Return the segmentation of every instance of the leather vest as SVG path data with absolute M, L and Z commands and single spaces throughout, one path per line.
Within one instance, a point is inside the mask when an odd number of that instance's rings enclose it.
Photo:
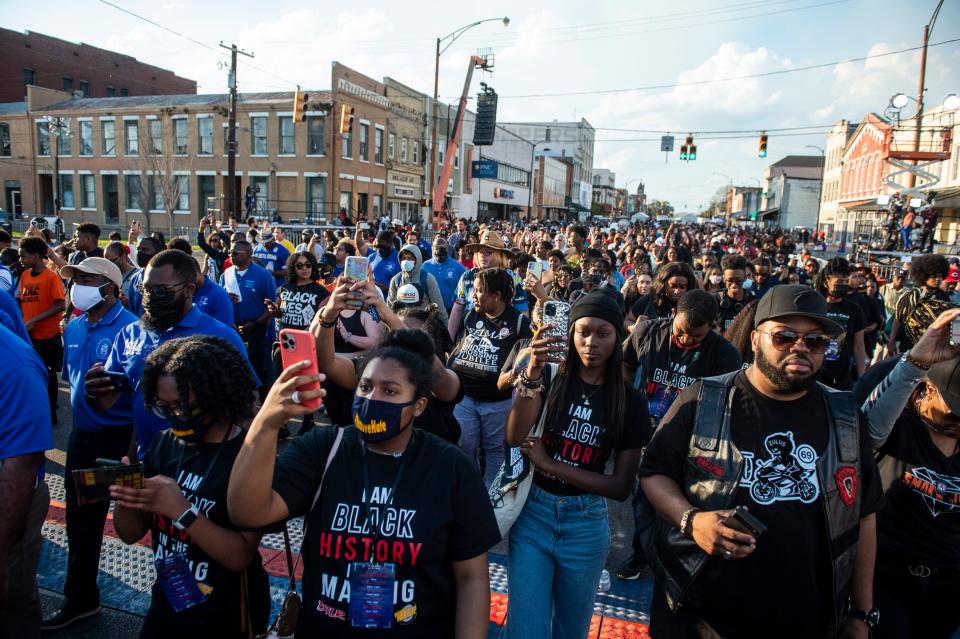
M 861 493 L 860 446 L 858 412 L 850 392 L 837 391 L 818 383 L 823 393 L 830 432 L 826 446 L 817 463 L 816 467 L 832 562 L 835 631 L 839 626 L 842 601 L 852 573 L 859 533 Z M 732 383 L 740 370 L 720 376 L 702 379 L 691 438 L 684 470 L 684 493 L 693 506 L 708 511 L 732 508 L 743 470 L 743 456 L 733 442 L 731 431 L 731 414 L 736 391 Z M 646 555 L 655 573 L 664 585 L 668 603 L 673 611 L 682 605 L 689 588 L 710 557 L 691 539 L 684 537 L 676 526 L 659 519 L 645 537 Z

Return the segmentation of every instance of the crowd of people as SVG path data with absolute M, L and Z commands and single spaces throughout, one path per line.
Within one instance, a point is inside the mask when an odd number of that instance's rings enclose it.
M 284 532 L 289 519 L 303 517 L 301 605 L 295 621 L 296 637 L 487 637 L 490 596 L 487 552 L 508 540 L 508 637 L 586 637 L 612 542 L 606 500 L 633 501 L 632 555 L 614 571 L 624 581 L 652 574 L 651 637 L 950 637 L 960 624 L 960 611 L 949 604 L 952 585 L 960 585 L 960 448 L 960 311 L 958 266 L 937 253 L 917 255 L 885 282 L 869 266 L 813 250 L 811 233 L 708 224 L 445 222 L 428 237 L 419 225 L 361 223 L 287 238 L 279 226 L 204 220 L 190 239 L 144 233 L 137 223 L 101 247 L 100 228 L 86 222 L 63 244 L 34 227 L 16 241 L 0 231 L 0 357 L 11 363 L 0 374 L 6 412 L 0 433 L 0 637 L 36 637 L 99 613 L 98 566 L 107 515 L 120 539 L 133 545 L 149 537 L 158 573 L 141 637 L 258 636 L 271 624 L 269 584 L 258 549 L 263 534 Z M 65 462 L 67 569 L 62 608 L 41 619 L 36 574 L 49 495 L 44 452 L 53 448 L 61 382 L 69 386 L 70 416 Z M 72 475 L 105 464 L 142 464 L 143 483 L 110 485 L 110 502 L 84 499 Z M 281 331 L 305 331 L 317 355 L 284 367 Z M 349 258 L 362 258 L 367 277 L 350 275 Z M 288 553 L 291 583 L 298 568 Z

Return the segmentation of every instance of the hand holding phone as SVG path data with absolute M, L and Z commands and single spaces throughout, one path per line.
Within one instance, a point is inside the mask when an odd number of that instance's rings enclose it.
M 77 499 L 79 504 L 97 503 L 111 499 L 109 488 L 114 485 L 140 489 L 144 487 L 143 463 L 139 463 L 127 465 L 110 460 L 97 460 L 104 462 L 110 461 L 110 466 L 73 470 L 71 474 L 77 493 Z
M 281 359 L 284 370 L 299 362 L 310 361 L 310 365 L 298 371 L 298 375 L 318 375 L 318 362 L 315 338 L 313 334 L 307 331 L 291 329 L 282 329 L 279 334 Z M 317 410 L 321 405 L 320 397 L 305 399 L 299 402 L 303 406 Z M 297 387 L 297 392 L 313 391 L 320 390 L 320 382 L 314 381 Z

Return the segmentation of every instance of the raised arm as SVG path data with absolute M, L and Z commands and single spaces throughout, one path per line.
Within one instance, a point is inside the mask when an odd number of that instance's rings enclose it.
M 505 440 L 509 446 L 518 446 L 525 441 L 539 416 L 545 400 L 543 389 L 529 396 L 522 396 L 518 391 L 507 417 Z M 530 343 L 530 359 L 526 372 L 526 378 L 533 384 L 542 382 L 544 369 L 549 362 L 558 363 L 563 361 L 562 354 L 565 350 L 563 337 L 547 337 L 545 333 L 555 325 L 547 324 L 538 329 Z
M 325 306 L 315 315 L 310 328 L 316 339 L 318 371 L 324 374 L 331 382 L 344 389 L 353 390 L 356 386 L 356 375 L 354 363 L 348 358 L 336 354 L 335 349 L 334 335 L 338 322 L 340 312 L 347 307 L 347 301 L 360 299 L 360 294 L 352 290 L 352 286 L 358 286 L 338 278 L 336 285 Z

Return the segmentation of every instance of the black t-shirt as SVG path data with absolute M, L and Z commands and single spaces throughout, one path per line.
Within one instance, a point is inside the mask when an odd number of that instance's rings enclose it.
M 466 316 L 456 343 L 446 364 L 460 375 L 465 395 L 479 401 L 490 402 L 501 401 L 511 398 L 511 389 L 497 390 L 496 383 L 507 356 L 518 339 L 531 337 L 530 320 L 510 305 L 499 317 L 491 320 L 483 314 L 472 310 Z
M 742 372 L 736 377 L 731 427 L 733 442 L 744 457 L 742 475 L 731 507 L 741 504 L 767 526 L 753 553 L 745 559 L 728 561 L 712 556 L 692 586 L 690 603 L 698 614 L 723 636 L 739 637 L 748 627 L 756 635 L 784 637 L 822 637 L 832 620 L 831 558 L 816 465 L 828 442 L 827 415 L 822 392 L 818 387 L 796 401 L 776 401 L 757 392 Z M 700 383 L 696 383 L 686 388 L 671 408 L 645 450 L 639 476 L 666 475 L 683 487 L 683 469 L 687 463 Z M 876 511 L 882 498 L 882 492 L 864 419 L 860 419 L 862 517 Z
M 350 627 L 348 569 L 352 561 L 366 561 L 372 549 L 378 561 L 395 563 L 394 625 L 390 637 L 453 637 L 457 594 L 451 563 L 479 557 L 501 540 L 491 505 L 475 464 L 457 447 L 417 428 L 403 458 L 366 452 L 370 485 L 370 522 L 381 521 L 379 536 L 365 526 L 363 450 L 355 427 L 348 427 L 324 480 L 320 498 L 310 514 L 302 552 L 303 570 L 303 599 L 296 636 L 336 638 L 385 636 L 383 630 L 363 630 Z M 334 428 L 321 428 L 294 440 L 278 460 L 272 487 L 286 502 L 292 518 L 308 512 L 336 433 Z M 401 463 L 405 466 L 395 494 L 389 494 Z
M 174 612 L 158 584 L 153 587 L 150 614 L 185 628 L 200 627 L 210 628 L 224 623 L 223 632 L 239 632 L 239 616 L 241 575 L 217 563 L 190 538 L 189 533 L 175 528 L 169 519 L 153 513 L 150 520 L 151 541 L 156 559 L 185 553 L 199 587 L 206 596 L 205 602 L 178 613 Z M 162 475 L 175 479 L 188 500 L 199 507 L 201 513 L 219 527 L 238 531 L 229 518 L 226 501 L 228 481 L 233 464 L 243 444 L 243 433 L 222 444 L 202 443 L 188 446 L 175 437 L 169 429 L 154 437 L 144 459 L 144 474 L 148 477 Z M 259 554 L 255 554 L 247 570 L 251 614 L 256 628 L 265 627 L 270 608 L 268 579 L 261 562 Z M 222 447 L 218 457 L 216 451 Z
M 630 311 L 634 318 L 638 318 L 644 316 L 648 319 L 655 319 L 663 317 L 672 317 L 675 313 L 677 303 L 669 298 L 664 298 L 668 308 L 662 312 L 657 307 L 653 293 L 650 293 L 637 299 L 631 307 Z
M 863 330 L 866 326 L 866 319 L 863 311 L 859 305 L 848 299 L 843 299 L 838 302 L 828 303 L 827 317 L 839 323 L 844 327 L 845 331 L 837 340 L 836 357 L 831 354 L 833 346 L 829 348 L 819 375 L 819 381 L 833 388 L 841 390 L 848 390 L 852 388 L 851 363 L 853 356 L 853 344 L 855 334 Z
M 648 400 L 650 415 L 656 419 L 662 418 L 681 390 L 700 378 L 719 375 L 739 369 L 742 364 L 742 358 L 738 350 L 724 338 L 711 331 L 700 345 L 691 349 L 685 349 L 676 345 L 672 338 L 672 319 L 665 318 L 641 322 L 623 345 L 623 363 L 630 368 L 636 368 L 637 374 L 633 380 L 628 380 L 633 386 L 644 391 Z
M 720 320 L 720 326 L 723 331 L 726 331 L 738 313 L 754 299 L 754 295 L 748 291 L 744 291 L 743 299 L 739 301 L 735 300 L 727 295 L 726 290 L 721 290 L 716 293 L 720 308 L 719 314 Z
M 323 305 L 330 294 L 325 287 L 315 282 L 311 282 L 301 286 L 288 282 L 278 288 L 279 308 L 283 315 L 278 319 L 279 328 L 308 329 L 318 309 Z
M 904 409 L 885 443 L 879 450 L 880 458 L 878 463 L 883 482 L 887 489 L 884 506 L 877 515 L 878 567 L 889 566 L 899 568 L 906 564 L 920 564 L 940 568 L 960 568 L 960 451 L 947 457 L 932 441 L 928 427 L 914 410 L 908 407 Z M 854 392 L 858 402 L 862 402 L 898 362 L 898 358 L 892 358 L 874 366 L 858 381 Z
M 627 387 L 627 404 L 621 432 L 617 438 L 605 436 L 612 416 L 607 414 L 609 387 L 602 385 L 597 386 L 583 383 L 579 378 L 575 383 L 568 384 L 565 398 L 559 398 L 562 408 L 554 425 L 545 424 L 542 438 L 548 453 L 556 460 L 577 468 L 602 474 L 611 452 L 643 448 L 649 440 L 651 431 L 646 399 L 639 391 Z M 533 482 L 545 490 L 558 495 L 584 495 L 585 491 L 537 469 Z M 549 398 L 549 392 L 545 389 L 543 396 Z

